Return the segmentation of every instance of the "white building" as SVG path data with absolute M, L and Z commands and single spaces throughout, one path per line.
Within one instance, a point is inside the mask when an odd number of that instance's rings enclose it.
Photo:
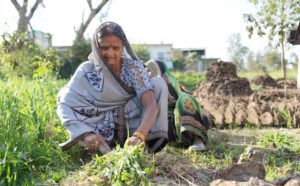
M 171 55 L 170 53 L 173 49 L 173 45 L 171 44 L 138 44 L 141 45 L 143 47 L 147 48 L 148 51 L 150 55 L 150 58 L 153 59 L 158 60 L 164 62 L 167 66 L 167 67 L 172 69 L 173 68 L 173 64 L 170 59 L 171 59 Z
M 47 49 L 47 48 L 52 46 L 52 35 L 48 33 L 45 33 L 41 31 L 35 30 L 32 31 L 34 32 L 30 32 L 30 37 L 34 39 L 34 43 L 36 43 L 40 48 L 44 50 Z

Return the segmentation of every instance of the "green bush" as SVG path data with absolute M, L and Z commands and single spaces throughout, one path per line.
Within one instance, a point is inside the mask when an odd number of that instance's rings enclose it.
M 46 50 L 42 50 L 30 40 L 26 36 L 25 34 L 4 34 L 2 43 L 0 46 L 0 77 L 5 78 L 9 76 L 13 76 L 35 78 L 46 78 L 54 76 L 57 71 L 58 73 L 60 66 L 60 59 L 56 52 L 53 48 L 49 48 Z
M 82 40 L 73 44 L 73 46 L 67 51 L 59 53 L 62 60 L 62 63 L 59 74 L 61 78 L 70 78 L 76 70 L 79 65 L 83 62 L 88 60 L 88 56 L 91 52 L 91 47 L 90 45 L 91 41 L 89 40 Z
M 200 83 L 205 79 L 204 76 L 191 71 L 189 72 L 184 72 L 186 73 L 178 72 L 174 72 L 172 73 L 180 84 L 184 86 L 188 91 L 192 92 L 197 89 Z

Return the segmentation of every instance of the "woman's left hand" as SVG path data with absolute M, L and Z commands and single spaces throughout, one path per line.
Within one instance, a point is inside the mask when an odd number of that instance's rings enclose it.
M 125 145 L 127 145 L 134 146 L 139 144 L 143 146 L 145 146 L 145 144 L 140 138 L 135 136 L 132 136 L 126 140 Z

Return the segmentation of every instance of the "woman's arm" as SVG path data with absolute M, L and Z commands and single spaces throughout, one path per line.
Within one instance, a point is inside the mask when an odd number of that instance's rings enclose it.
M 157 117 L 158 111 L 159 113 L 159 108 L 156 101 L 153 91 L 147 91 L 142 95 L 141 100 L 143 107 L 143 113 L 144 111 L 143 117 L 141 123 L 138 128 L 137 131 L 141 132 L 144 137 L 146 138 L 154 123 Z M 134 135 L 128 139 L 126 143 L 130 145 L 134 145 L 140 143 L 140 138 Z

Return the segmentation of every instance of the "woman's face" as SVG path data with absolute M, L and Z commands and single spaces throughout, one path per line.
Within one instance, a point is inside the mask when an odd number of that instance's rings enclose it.
M 118 65 L 121 63 L 121 57 L 123 48 L 123 44 L 122 40 L 118 37 L 114 35 L 109 35 L 102 38 L 101 37 L 100 48 L 100 57 L 109 65 L 113 65 L 111 66 Z

